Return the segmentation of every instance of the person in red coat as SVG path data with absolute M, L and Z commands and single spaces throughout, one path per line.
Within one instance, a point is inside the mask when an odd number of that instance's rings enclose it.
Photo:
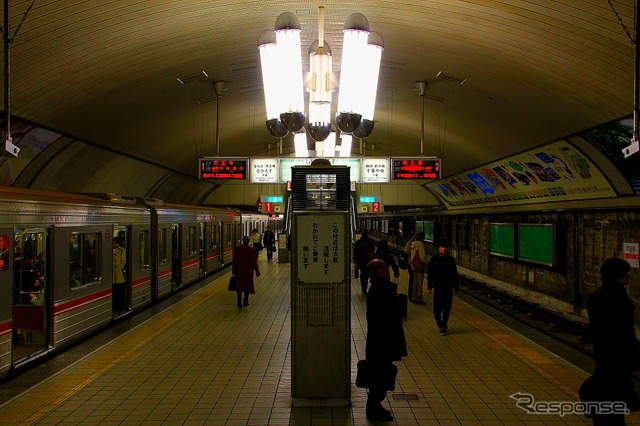
M 232 274 L 236 276 L 236 283 L 237 303 L 238 309 L 249 305 L 249 294 L 255 294 L 255 290 L 253 282 L 254 270 L 257 277 L 261 276 L 257 262 L 256 250 L 249 245 L 251 238 L 248 236 L 244 236 L 242 245 L 236 247 L 234 251 L 232 269 Z M 244 302 L 241 298 L 244 291 Z

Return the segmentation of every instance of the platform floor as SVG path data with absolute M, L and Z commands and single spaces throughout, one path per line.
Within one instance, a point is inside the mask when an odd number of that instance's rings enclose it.
M 221 275 L 151 318 L 0 406 L 0 424 L 94 424 L 127 425 L 147 424 L 188 425 L 330 425 L 374 424 L 365 418 L 366 391 L 352 386 L 351 408 L 291 408 L 291 381 L 289 265 L 266 261 L 264 253 L 260 257 L 261 277 L 256 280 L 257 294 L 251 297 L 249 306 L 240 310 L 235 306 L 235 294 L 225 290 L 230 272 Z M 588 374 L 457 298 L 455 299 L 448 337 L 440 337 L 432 318 L 431 299 L 427 296 L 427 306 L 410 305 L 405 329 L 410 354 L 400 363 L 396 391 L 388 394 L 386 406 L 391 408 L 396 421 L 387 424 L 409 425 L 504 424 L 591 424 L 582 415 L 530 414 L 517 406 L 513 394 L 529 394 L 537 401 L 578 401 L 577 389 Z M 358 280 L 352 280 L 352 375 L 355 379 L 355 365 L 363 356 L 366 330 L 365 297 L 360 293 Z M 627 416 L 627 424 L 638 424 L 638 415 Z M 406 288 L 406 274 L 403 270 L 399 288 Z

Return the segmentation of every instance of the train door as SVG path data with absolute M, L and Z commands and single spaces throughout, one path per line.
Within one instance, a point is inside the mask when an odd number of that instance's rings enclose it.
M 114 225 L 112 245 L 113 245 L 113 255 L 112 260 L 113 264 L 112 287 L 112 306 L 113 316 L 116 317 L 131 310 L 131 276 L 130 259 L 131 257 L 129 239 L 130 232 L 128 226 Z
M 199 264 L 200 278 L 206 274 L 206 269 L 205 236 L 205 224 L 202 222 L 198 222 L 199 236 L 198 240 L 199 242 Z
M 50 302 L 49 297 L 48 262 L 49 256 L 48 233 L 47 229 L 16 229 L 14 237 L 13 306 L 13 330 L 12 361 L 14 362 L 34 356 L 46 349 L 49 341 L 49 312 Z
M 181 239 L 181 229 L 179 224 L 172 224 L 172 237 L 171 241 L 172 265 L 172 285 L 173 289 L 179 288 L 182 284 L 182 262 Z

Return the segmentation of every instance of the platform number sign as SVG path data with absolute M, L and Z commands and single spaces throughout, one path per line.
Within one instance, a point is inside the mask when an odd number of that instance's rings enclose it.
M 380 203 L 378 202 L 373 202 L 372 205 L 372 212 L 376 213 L 379 212 L 380 212 Z
M 268 202 L 264 203 L 264 212 L 267 213 L 272 213 L 273 211 L 273 203 L 271 202 Z

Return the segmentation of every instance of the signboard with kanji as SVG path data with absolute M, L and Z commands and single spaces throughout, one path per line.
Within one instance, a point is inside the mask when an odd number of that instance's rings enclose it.
M 349 237 L 345 228 L 345 215 L 333 214 L 326 215 L 300 215 L 297 219 L 297 224 L 295 233 L 297 240 L 297 266 L 298 280 L 303 283 L 335 283 L 342 282 L 345 278 L 345 264 L 348 260 L 346 243 Z
M 439 180 L 441 177 L 441 159 L 427 158 L 392 158 L 393 179 L 400 180 L 413 180 L 417 179 L 428 180 Z
M 274 158 L 252 158 L 250 166 L 250 183 L 279 183 L 279 178 L 278 159 Z
M 227 179 L 242 180 L 247 178 L 248 160 L 239 158 L 205 158 L 199 160 L 199 179 Z

